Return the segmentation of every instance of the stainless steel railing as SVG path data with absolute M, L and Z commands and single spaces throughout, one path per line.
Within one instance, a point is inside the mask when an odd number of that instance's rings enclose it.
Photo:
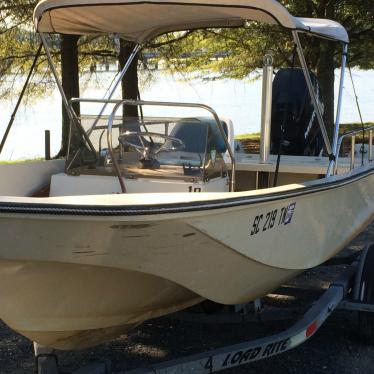
M 212 116 L 215 121 L 218 128 L 223 139 L 231 161 L 231 168 L 230 191 L 235 192 L 236 164 L 234 152 L 229 142 L 228 138 L 217 113 L 210 107 L 204 104 L 190 103 L 159 102 L 155 101 L 127 100 L 109 100 L 91 99 L 75 98 L 70 100 L 70 105 L 76 102 L 85 103 L 98 103 L 113 104 L 115 105 L 109 117 L 108 124 L 107 134 L 108 148 L 112 159 L 113 165 L 116 171 L 121 187 L 123 193 L 126 192 L 124 181 L 122 177 L 118 162 L 114 154 L 112 132 L 117 111 L 124 105 L 135 106 L 153 106 L 172 107 L 189 108 L 202 109 L 208 111 Z M 100 119 L 101 115 L 97 117 Z M 78 152 L 74 155 L 77 156 Z
M 339 139 L 337 149 L 337 153 L 335 165 L 334 173 L 337 174 L 339 166 L 339 157 L 342 145 L 345 139 L 351 137 L 351 145 L 350 166 L 350 170 L 353 170 L 355 166 L 356 158 L 355 152 L 356 138 L 357 135 L 363 132 L 361 128 L 360 130 L 356 130 L 350 131 L 342 135 Z M 364 128 L 364 131 L 369 134 L 368 147 L 368 156 L 367 160 L 369 163 L 373 162 L 373 152 L 372 148 L 373 146 L 373 136 L 374 126 Z M 365 139 L 363 139 L 362 147 L 364 147 Z

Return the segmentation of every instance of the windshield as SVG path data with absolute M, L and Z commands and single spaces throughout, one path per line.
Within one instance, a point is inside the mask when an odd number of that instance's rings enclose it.
M 133 174 L 140 170 L 167 171 L 173 170 L 184 176 L 198 176 L 202 178 L 208 174 L 221 174 L 224 167 L 223 155 L 227 150 L 219 129 L 214 119 L 203 117 L 180 118 L 164 117 L 119 117 L 114 118 L 111 136 L 112 148 L 125 174 L 129 172 Z M 95 116 L 80 116 L 80 122 L 82 128 L 89 138 L 92 146 L 95 150 L 89 150 L 87 144 L 79 157 L 74 157 L 82 146 L 82 135 L 72 130 L 72 136 L 69 153 L 70 159 L 75 161 L 71 164 L 71 170 L 75 170 L 89 167 L 91 171 L 99 167 L 103 167 L 111 171 L 111 160 L 109 154 L 107 137 L 108 123 L 108 116 L 102 116 L 93 129 L 91 127 Z M 226 123 L 222 122 L 226 135 L 228 131 Z M 79 137 L 74 140 L 74 135 Z

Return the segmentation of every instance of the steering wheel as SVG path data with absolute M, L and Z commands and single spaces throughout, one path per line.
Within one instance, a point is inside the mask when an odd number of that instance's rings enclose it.
M 145 159 L 149 159 L 156 155 L 162 151 L 167 152 L 171 152 L 185 149 L 185 143 L 181 140 L 177 138 L 162 134 L 149 132 L 132 132 L 128 131 L 124 133 L 119 135 L 119 142 L 123 145 L 132 147 L 142 155 Z M 152 138 L 160 138 L 164 139 L 164 143 L 156 150 Z M 127 139 L 130 137 L 136 137 L 140 140 L 140 144 L 135 143 Z M 148 137 L 152 139 L 150 144 L 145 143 L 144 137 Z M 177 146 L 174 145 L 177 144 Z

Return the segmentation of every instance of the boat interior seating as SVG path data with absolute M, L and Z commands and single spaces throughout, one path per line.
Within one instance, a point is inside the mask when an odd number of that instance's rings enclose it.
M 118 143 L 113 145 L 113 153 L 110 152 L 110 144 L 107 149 L 102 147 L 103 138 L 102 134 L 90 137 L 97 142 L 96 163 L 81 160 L 66 172 L 53 175 L 51 182 L 50 196 L 67 196 L 76 195 L 121 193 L 121 185 L 118 180 L 117 169 L 112 157 L 116 158 L 120 173 L 128 193 L 177 192 L 229 192 L 229 175 L 224 158 L 227 148 L 218 127 L 213 119 L 198 117 L 177 119 L 165 118 L 146 118 L 138 119 L 130 118 L 125 121 L 117 122 L 113 128 L 113 139 L 118 138 Z M 221 123 L 227 137 L 229 134 L 229 127 L 225 121 Z M 104 131 L 103 126 L 98 126 L 94 129 Z M 77 150 L 71 150 L 71 155 L 75 155 Z
M 228 192 L 231 173 L 231 161 L 224 142 L 214 120 L 207 118 L 192 118 L 159 118 L 131 119 L 116 122 L 113 131 L 113 139 L 118 139 L 120 133 L 128 132 L 123 145 L 118 141 L 113 145 L 127 193 L 178 192 Z M 44 197 L 114 194 L 122 192 L 110 153 L 105 146 L 105 133 L 107 129 L 107 121 L 103 121 L 92 134 L 91 139 L 96 148 L 95 163 L 92 163 L 92 155 L 83 155 L 71 167 L 67 167 L 76 151 L 72 145 L 82 143 L 71 141 L 70 158 L 66 163 L 62 160 L 51 161 L 48 165 L 33 168 L 35 174 L 32 179 L 23 165 L 17 166 L 17 175 L 22 181 L 22 191 L 16 192 L 13 187 L 8 190 L 5 185 L 4 194 L 21 196 Z M 276 155 L 271 155 L 266 165 L 259 162 L 259 156 L 255 154 L 236 153 L 236 191 L 246 191 L 262 189 L 273 185 Z M 323 178 L 328 162 L 326 157 L 305 157 L 283 155 L 278 180 L 278 186 Z M 231 146 L 234 142 L 232 121 L 225 119 L 222 124 Z M 153 164 L 147 166 L 144 160 L 144 150 L 136 150 L 136 146 L 142 147 L 143 143 L 154 160 Z M 34 179 L 40 180 L 40 183 L 31 184 Z M 24 184 L 26 180 L 31 182 L 29 187 Z M 341 163 L 341 170 L 345 169 L 345 164 Z

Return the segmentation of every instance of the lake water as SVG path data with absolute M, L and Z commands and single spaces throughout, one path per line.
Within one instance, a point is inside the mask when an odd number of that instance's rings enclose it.
M 142 99 L 147 100 L 186 102 L 194 102 L 206 104 L 214 108 L 221 117 L 229 118 L 233 121 L 236 134 L 258 132 L 260 128 L 261 102 L 261 79 L 255 80 L 208 80 L 194 79 L 186 81 L 179 76 L 167 74 L 159 71 L 154 74 L 153 82 L 142 86 Z M 15 160 L 36 158 L 44 156 L 44 130 L 51 130 L 51 144 L 52 154 L 56 154 L 60 148 L 61 134 L 61 101 L 57 89 L 48 96 L 21 106 L 3 152 L 0 156 L 0 160 Z M 364 122 L 374 121 L 374 70 L 366 71 L 353 70 L 353 74 L 360 103 Z M 113 73 L 103 73 L 96 74 L 86 86 L 82 93 L 81 97 L 99 98 L 104 97 L 106 89 L 113 79 Z M 348 75 L 345 82 L 342 118 L 342 123 L 359 122 L 359 118 L 351 83 Z M 16 101 L 17 100 L 0 101 L 0 137 L 2 137 Z M 199 115 L 204 113 L 190 113 L 176 108 L 164 114 L 179 116 Z M 161 115 L 160 109 L 152 108 L 152 111 L 147 110 L 146 114 Z M 93 107 L 82 109 L 93 112 Z M 336 93 L 338 89 L 338 79 L 336 79 Z M 338 70 L 335 77 L 339 77 Z M 83 78 L 87 83 L 87 76 Z

